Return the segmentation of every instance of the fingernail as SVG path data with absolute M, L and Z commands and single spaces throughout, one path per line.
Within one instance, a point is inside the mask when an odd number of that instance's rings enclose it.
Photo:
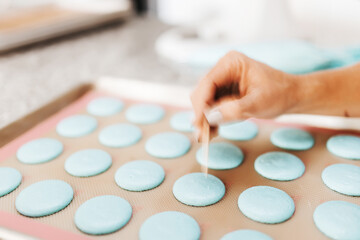
M 222 114 L 219 110 L 215 108 L 216 109 L 211 110 L 207 115 L 206 113 L 206 117 L 208 121 L 210 126 L 216 126 L 220 124 L 223 118 Z

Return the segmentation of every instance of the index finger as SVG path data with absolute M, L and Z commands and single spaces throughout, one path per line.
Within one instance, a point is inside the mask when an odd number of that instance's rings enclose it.
M 215 102 L 216 90 L 220 87 L 228 84 L 235 79 L 231 79 L 231 67 L 234 65 L 228 60 L 229 56 L 227 55 L 221 59 L 211 70 L 205 77 L 201 79 L 199 83 L 193 92 L 191 98 L 195 116 L 194 123 L 195 127 L 201 130 L 203 121 L 204 113 L 207 109 L 212 107 Z

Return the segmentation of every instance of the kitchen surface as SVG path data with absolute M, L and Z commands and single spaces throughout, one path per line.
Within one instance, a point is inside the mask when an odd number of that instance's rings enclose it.
M 143 16 L 130 18 L 124 22 L 114 23 L 107 26 L 67 36 L 26 47 L 4 54 L 0 55 L 0 84 L 2 91 L 0 95 L 0 128 L 36 109 L 75 86 L 86 81 L 94 81 L 101 76 L 127 77 L 158 82 L 167 82 L 170 78 L 175 84 L 192 86 L 198 78 L 193 75 L 173 70 L 156 55 L 154 48 L 154 43 L 159 34 L 169 28 L 154 16 Z

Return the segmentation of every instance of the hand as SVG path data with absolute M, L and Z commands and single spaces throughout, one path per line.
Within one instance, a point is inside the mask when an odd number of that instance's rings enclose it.
M 202 127 L 205 113 L 211 126 L 217 126 L 221 123 L 247 119 L 252 117 L 259 118 L 273 118 L 284 113 L 291 112 L 291 110 L 296 104 L 298 100 L 298 86 L 297 76 L 285 73 L 281 71 L 274 69 L 267 65 L 254 60 L 241 53 L 235 51 L 231 51 L 218 61 L 215 67 L 201 80 L 196 88 L 192 93 L 191 98 L 195 114 L 194 124 L 198 131 L 197 135 L 198 140 L 202 134 Z

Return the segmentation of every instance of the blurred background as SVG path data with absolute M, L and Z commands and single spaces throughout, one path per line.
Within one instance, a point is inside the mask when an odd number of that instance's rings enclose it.
M 185 0 L 26 0 L 0 0 L 0 128 L 43 105 L 84 81 L 94 81 L 101 76 L 110 76 L 137 79 L 192 87 L 226 52 L 233 49 L 243 52 L 251 57 L 284 71 L 296 74 L 302 74 L 319 70 L 351 65 L 360 60 L 360 0 Z

